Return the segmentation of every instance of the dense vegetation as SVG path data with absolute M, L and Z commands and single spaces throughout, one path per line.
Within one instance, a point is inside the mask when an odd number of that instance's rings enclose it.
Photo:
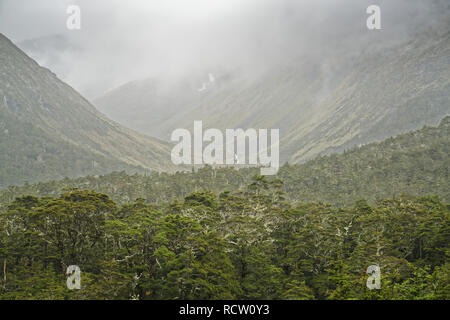
M 291 299 L 450 299 L 450 272 L 449 251 L 450 229 L 450 205 L 442 202 L 436 197 L 413 198 L 403 197 L 378 201 L 375 207 L 359 200 L 351 209 L 340 209 L 321 203 L 295 204 L 285 200 L 281 182 L 256 176 L 246 189 L 236 193 L 224 192 L 218 195 L 206 190 L 187 195 L 183 200 L 158 205 L 145 203 L 143 199 L 119 206 L 106 195 L 89 191 L 75 191 L 64 193 L 58 198 L 26 196 L 18 198 L 0 214 L 0 260 L 3 268 L 0 298 L 8 299 Z M 66 289 L 66 267 L 74 264 L 81 268 L 81 290 Z M 379 265 L 381 269 L 381 290 L 368 290 L 366 268 L 371 265 Z
M 148 176 L 134 175 L 118 172 L 103 176 L 45 182 L 6 189 L 0 192 L 0 298 L 7 299 L 326 299 L 450 299 L 450 214 L 448 179 L 449 131 L 450 117 L 446 117 L 436 129 L 428 127 L 381 142 L 355 148 L 342 154 L 322 157 L 301 165 L 284 165 L 275 177 L 265 178 L 257 176 L 258 168 L 241 169 L 204 167 L 195 172 L 153 173 Z M 66 286 L 66 267 L 77 264 L 82 269 L 82 289 L 70 291 Z M 370 290 L 366 287 L 367 269 L 371 265 L 379 265 L 381 269 L 381 290 Z
M 366 199 L 371 204 L 380 199 L 406 194 L 414 196 L 437 195 L 446 202 L 450 201 L 449 185 L 450 117 L 446 117 L 438 127 L 426 127 L 420 130 L 361 147 L 357 147 L 342 154 L 322 157 L 299 165 L 284 165 L 275 178 L 284 181 L 283 190 L 289 200 L 302 202 L 321 201 L 340 206 L 351 206 L 360 199 Z M 56 197 L 63 191 L 74 188 L 94 190 L 109 195 L 115 202 L 122 203 L 131 202 L 138 198 L 145 198 L 147 203 L 162 203 L 180 199 L 193 192 L 204 189 L 210 190 L 218 194 L 224 191 L 236 191 L 245 189 L 254 175 L 258 174 L 259 169 L 255 168 L 242 169 L 205 167 L 195 172 L 179 172 L 175 174 L 153 173 L 147 176 L 135 175 L 128 175 L 124 172 L 118 172 L 98 177 L 90 176 L 77 179 L 69 179 L 16 186 L 0 191 L 0 203 L 8 203 L 21 195 L 51 196 Z

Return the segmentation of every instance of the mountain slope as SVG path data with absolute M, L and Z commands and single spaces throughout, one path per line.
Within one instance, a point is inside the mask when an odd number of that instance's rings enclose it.
M 103 96 L 94 100 L 95 106 L 109 117 L 118 121 L 124 125 L 140 132 L 163 139 L 167 140 L 165 125 L 168 121 L 178 113 L 182 107 L 197 103 L 202 98 L 202 94 L 197 90 L 201 82 L 201 77 L 193 77 L 193 79 L 187 79 L 177 82 L 171 82 L 159 81 L 156 79 L 149 79 L 127 83 L 107 93 Z
M 450 113 L 450 32 L 443 36 L 426 40 L 422 38 L 412 41 L 406 46 L 401 46 L 375 54 L 368 54 L 369 58 L 360 59 L 342 81 L 321 105 L 321 118 L 308 133 L 302 134 L 303 126 L 298 122 L 285 138 L 290 159 L 294 162 L 302 161 L 320 154 L 341 151 L 353 146 L 374 141 L 380 141 L 388 137 L 420 128 L 424 125 L 437 125 L 442 118 Z
M 219 75 L 214 87 L 200 94 L 197 98 L 183 99 L 193 90 L 187 85 L 181 94 L 179 88 L 166 95 L 152 95 L 146 82 L 136 82 L 114 90 L 104 97 L 93 101 L 101 110 L 118 121 L 125 117 L 128 126 L 146 132 L 139 123 L 158 113 L 162 101 L 173 110 L 172 117 L 158 120 L 151 133 L 163 139 L 169 139 L 171 131 L 177 128 L 192 128 L 193 120 L 203 120 L 204 126 L 222 129 L 229 128 L 279 128 L 281 136 L 280 146 L 281 160 L 293 163 L 303 162 L 319 155 L 342 151 L 352 146 L 382 140 L 388 137 L 420 128 L 424 125 L 437 125 L 439 120 L 450 113 L 450 33 L 441 32 L 450 24 L 446 22 L 442 24 L 439 30 L 423 31 L 406 43 L 376 47 L 372 44 L 384 38 L 382 34 L 368 42 L 369 46 L 366 50 L 347 51 L 347 47 L 336 47 L 340 50 L 325 59 L 308 57 L 271 68 L 255 76 L 248 77 L 238 73 L 226 74 L 223 81 Z M 128 110 L 135 110 L 149 116 L 138 120 L 128 115 Z M 171 95 L 183 98 L 169 100 Z
M 352 205 L 361 198 L 373 202 L 378 199 L 406 194 L 416 196 L 437 195 L 446 202 L 450 200 L 449 176 L 450 170 L 450 117 L 445 117 L 438 127 L 427 127 L 376 143 L 354 148 L 344 153 L 321 157 L 301 164 L 283 166 L 274 178 L 284 182 L 283 188 L 289 199 L 303 202 L 322 201 L 340 206 Z M 184 198 L 189 193 L 204 189 L 212 190 L 218 194 L 223 191 L 233 191 L 244 189 L 260 171 L 256 168 L 249 168 L 238 170 L 231 168 L 222 168 L 214 170 L 210 167 L 205 167 L 194 173 L 188 172 L 173 174 L 128 175 L 124 173 L 114 173 L 99 177 L 87 177 L 71 180 L 54 181 L 19 187 L 13 187 L 0 191 L 0 203 L 12 202 L 17 196 L 28 194 L 43 196 L 56 196 L 66 189 L 75 188 L 93 190 L 110 195 L 112 199 L 122 203 L 132 201 L 138 198 L 143 198 L 150 202 L 166 202 Z
M 28 181 L 32 182 L 40 180 L 61 178 L 67 176 L 72 177 L 89 174 L 103 174 L 114 170 L 125 169 L 133 172 L 147 170 L 158 170 L 171 169 L 169 145 L 159 140 L 138 134 L 107 119 L 101 114 L 86 100 L 70 87 L 58 79 L 53 73 L 37 64 L 0 33 L 0 147 L 1 151 L 0 185 L 18 184 Z

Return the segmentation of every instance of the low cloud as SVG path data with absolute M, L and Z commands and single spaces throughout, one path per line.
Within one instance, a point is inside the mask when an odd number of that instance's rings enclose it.
M 327 63 L 329 57 L 364 50 L 366 45 L 376 41 L 388 43 L 403 41 L 417 30 L 432 25 L 436 14 L 444 7 L 447 1 L 397 0 L 382 1 L 350 0 L 304 0 L 135 0 L 131 1 L 109 0 L 42 0 L 38 1 L 22 0 L 0 0 L 0 31 L 17 43 L 30 39 L 43 39 L 57 35 L 64 38 L 62 47 L 53 50 L 54 59 L 50 59 L 43 48 L 34 48 L 35 53 L 43 49 L 39 62 L 54 70 L 64 80 L 90 98 L 101 95 L 106 91 L 129 81 L 148 77 L 165 78 L 178 78 L 194 72 L 216 68 L 229 69 L 243 69 L 249 74 L 281 64 L 288 64 L 299 57 L 306 56 Z M 367 15 L 365 11 L 370 4 L 379 4 L 382 9 L 383 30 L 375 36 L 365 28 Z M 79 5 L 82 11 L 82 30 L 70 31 L 66 29 L 66 10 L 69 4 Z

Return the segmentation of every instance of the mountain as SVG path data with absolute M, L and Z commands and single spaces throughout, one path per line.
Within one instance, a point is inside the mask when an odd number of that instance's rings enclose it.
M 68 177 L 73 177 L 90 174 L 103 174 L 116 170 L 126 170 L 130 172 L 143 172 L 147 170 L 169 170 L 174 168 L 170 161 L 170 146 L 165 142 L 136 133 L 108 119 L 94 108 L 91 104 L 73 89 L 61 81 L 49 70 L 40 66 L 12 43 L 9 39 L 0 34 L 0 151 L 0 186 Z
M 271 67 L 254 75 L 236 72 L 215 74 L 216 82 L 206 90 L 200 92 L 191 85 L 182 85 L 191 81 L 201 88 L 201 82 L 187 77 L 173 86 L 173 90 L 159 90 L 160 85 L 156 80 L 137 81 L 123 86 L 94 101 L 98 108 L 113 119 L 120 121 L 132 128 L 168 140 L 172 131 L 177 128 L 192 128 L 194 120 L 202 120 L 205 127 L 220 128 L 279 128 L 281 160 L 291 163 L 300 163 L 320 155 L 343 151 L 354 146 L 382 140 L 391 136 L 418 129 L 425 125 L 437 125 L 440 120 L 450 113 L 450 37 L 448 20 L 440 24 L 439 30 L 422 30 L 413 37 L 404 41 L 383 44 L 384 34 L 371 36 L 368 41 L 352 46 L 353 50 L 348 50 L 346 45 L 336 45 L 334 53 L 320 57 L 320 53 Z M 171 116 L 159 116 L 161 110 L 170 110 Z M 153 121 L 151 128 L 144 126 L 146 120 Z M 142 117 L 133 117 L 138 112 Z
M 71 65 L 69 60 L 67 61 L 66 57 L 73 52 L 79 52 L 81 49 L 74 44 L 69 37 L 59 34 L 20 41 L 16 45 L 29 56 L 36 61 L 42 66 L 52 70 L 53 73 L 57 74 L 59 78 L 63 79 L 67 77 L 70 72 Z
M 154 78 L 129 82 L 107 93 L 93 102 L 95 106 L 109 117 L 119 122 L 124 125 L 140 132 L 166 140 L 168 139 L 166 132 L 165 124 L 169 122 L 171 118 L 177 115 L 184 106 L 189 106 L 198 102 L 203 96 L 203 92 L 199 92 L 203 84 L 201 75 L 196 75 L 188 79 L 183 79 L 180 81 L 160 81 Z
M 436 195 L 446 202 L 450 201 L 449 182 L 450 165 L 448 160 L 450 156 L 450 117 L 445 117 L 437 127 L 427 127 L 391 138 L 378 143 L 373 143 L 360 147 L 356 147 L 341 154 L 336 154 L 320 157 L 302 164 L 282 166 L 277 175 L 270 179 L 283 181 L 283 190 L 289 200 L 303 202 L 320 201 L 339 206 L 351 206 L 360 199 L 365 199 L 372 203 L 379 199 L 402 195 L 421 196 Z M 0 203 L 6 204 L 23 195 L 50 196 L 55 197 L 65 190 L 74 188 L 92 190 L 108 194 L 115 202 L 126 203 L 142 197 L 152 203 L 169 202 L 182 199 L 191 192 L 208 189 L 218 194 L 224 191 L 234 191 L 245 190 L 254 176 L 259 174 L 259 168 L 246 168 L 238 170 L 231 168 L 214 169 L 208 166 L 193 172 L 179 172 L 175 174 L 163 174 L 153 173 L 147 176 L 137 175 L 130 176 L 125 173 L 113 173 L 98 177 L 87 177 L 46 182 L 18 187 L 11 187 L 0 191 Z

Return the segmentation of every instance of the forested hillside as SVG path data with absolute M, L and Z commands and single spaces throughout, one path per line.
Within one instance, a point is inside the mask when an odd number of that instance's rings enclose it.
M 450 117 L 445 117 L 438 127 L 426 127 L 420 130 L 405 134 L 376 143 L 354 148 L 341 154 L 321 157 L 299 165 L 286 165 L 280 168 L 278 175 L 273 178 L 283 180 L 283 189 L 288 199 L 302 202 L 313 201 L 321 201 L 340 206 L 350 206 L 360 199 L 366 199 L 371 203 L 378 199 L 398 196 L 404 194 L 416 196 L 437 195 L 446 201 L 450 201 L 449 185 L 450 125 Z M 154 173 L 147 176 L 137 175 L 128 175 L 122 171 L 98 177 L 93 176 L 76 179 L 67 179 L 20 186 L 12 186 L 0 192 L 0 203 L 9 203 L 16 197 L 21 195 L 58 196 L 62 191 L 73 188 L 94 190 L 108 194 L 115 202 L 126 203 L 142 197 L 149 203 L 169 202 L 178 199 L 182 199 L 189 193 L 203 189 L 207 189 L 217 193 L 224 191 L 235 191 L 245 188 L 250 182 L 253 176 L 259 173 L 259 169 L 255 168 L 242 169 L 205 167 L 195 172 L 179 172 L 175 174 Z
M 245 190 L 234 194 L 227 192 L 217 195 L 205 190 L 188 195 L 184 200 L 158 205 L 145 204 L 143 199 L 119 206 L 106 195 L 87 191 L 74 191 L 55 198 L 26 196 L 16 199 L 0 216 L 0 256 L 4 269 L 0 299 L 450 299 L 449 263 L 450 205 L 439 201 L 437 197 L 385 199 L 372 206 L 361 200 L 349 209 L 338 209 L 322 203 L 296 204 L 284 200 L 280 181 L 269 182 L 258 176 Z M 77 265 L 81 270 L 81 290 L 67 290 L 65 271 L 68 265 Z M 366 287 L 367 269 L 371 264 L 381 267 L 381 290 L 370 290 Z

